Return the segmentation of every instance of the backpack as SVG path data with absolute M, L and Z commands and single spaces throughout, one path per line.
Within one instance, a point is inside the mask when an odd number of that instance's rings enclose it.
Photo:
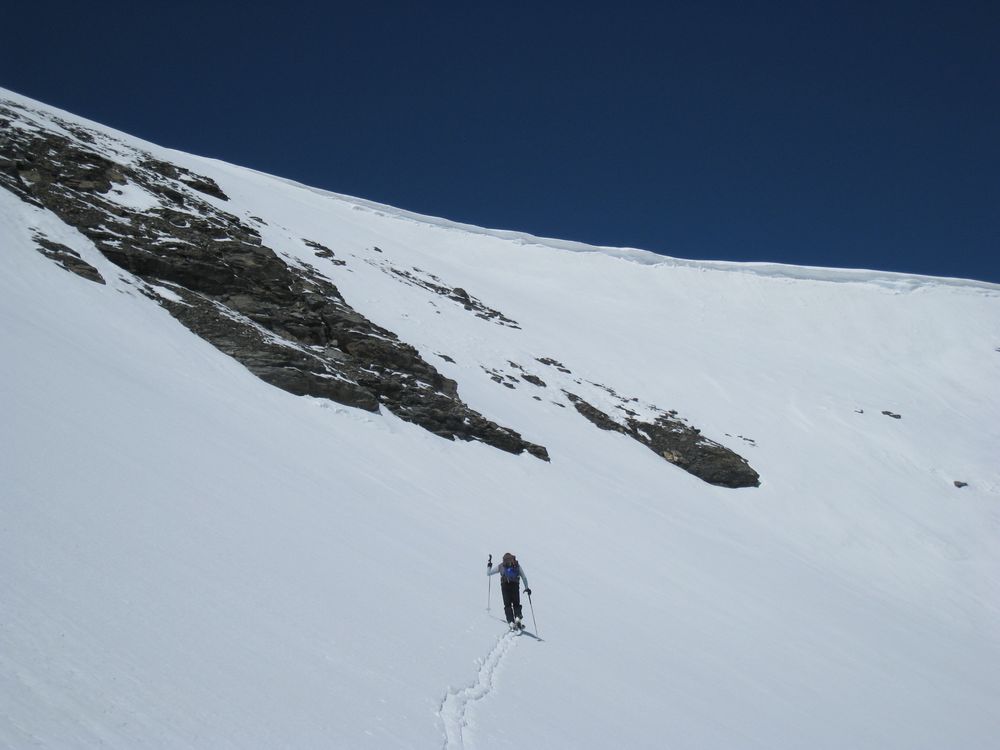
M 519 577 L 519 565 L 515 559 L 512 564 L 502 566 L 501 573 L 504 581 L 511 583 L 516 582 Z

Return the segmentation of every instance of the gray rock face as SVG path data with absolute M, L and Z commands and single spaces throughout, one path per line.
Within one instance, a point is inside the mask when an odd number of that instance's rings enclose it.
M 351 308 L 333 283 L 308 268 L 286 264 L 273 249 L 263 245 L 257 229 L 205 199 L 229 200 L 214 181 L 118 143 L 109 151 L 107 136 L 61 120 L 57 124 L 70 135 L 10 124 L 29 111 L 20 105 L 0 102 L 0 185 L 30 204 L 48 209 L 89 238 L 110 261 L 150 284 L 149 292 L 185 326 L 237 360 L 264 381 L 295 394 L 322 397 L 373 412 L 382 404 L 399 416 L 448 439 L 477 440 L 515 454 L 526 451 L 548 461 L 546 448 L 524 441 L 517 432 L 494 423 L 468 407 L 459 397 L 455 382 L 443 376 L 413 348 Z M 157 205 L 144 211 L 129 208 L 114 200 L 116 186 L 134 185 L 155 198 Z M 169 289 L 175 296 L 155 292 L 157 287 Z M 108 154 L 128 153 L 128 158 L 110 158 Z M 61 253 L 61 263 L 75 254 Z
M 619 432 L 630 437 L 646 446 L 668 461 L 710 484 L 731 488 L 756 487 L 760 485 L 759 475 L 744 458 L 722 445 L 704 437 L 697 428 L 692 427 L 666 413 L 660 414 L 653 422 L 641 421 L 629 415 L 622 424 L 574 394 L 566 393 L 579 413 L 601 429 Z
M 106 282 L 97 269 L 82 259 L 77 252 L 59 243 L 53 242 L 42 234 L 36 232 L 34 238 L 40 252 L 66 270 L 70 271 L 88 280 L 104 285 Z
M 265 246 L 257 227 L 265 224 L 259 217 L 241 218 L 225 209 L 230 199 L 213 180 L 129 146 L 105 134 L 0 99 L 0 185 L 31 205 L 49 210 L 87 237 L 108 260 L 146 283 L 143 292 L 167 309 L 180 323 L 238 361 L 265 382 L 294 394 L 324 398 L 373 412 L 383 408 L 446 439 L 476 440 L 515 454 L 526 452 L 548 461 L 547 449 L 524 440 L 517 432 L 485 418 L 462 401 L 456 383 L 440 373 L 412 347 L 352 308 L 332 281 L 303 260 Z M 548 369 L 545 378 L 510 360 L 510 371 L 479 365 L 490 379 L 512 391 L 527 382 L 533 401 L 543 402 L 542 392 L 560 390 L 566 399 L 551 396 L 546 400 L 564 409 L 569 403 L 594 426 L 628 435 L 669 462 L 714 485 L 737 488 L 760 486 L 759 476 L 742 456 L 702 435 L 674 413 L 649 405 L 640 416 L 637 397 L 626 398 L 605 384 L 582 380 L 555 358 L 538 356 L 535 361 Z M 380 258 L 364 260 L 399 282 L 428 292 L 434 307 L 448 303 L 495 325 L 517 330 L 520 325 L 465 290 L 421 269 L 395 266 L 379 247 L 373 248 Z M 38 250 L 64 268 L 101 284 L 105 279 L 74 250 L 35 233 Z M 308 238 L 299 238 L 330 269 L 347 265 L 332 249 Z M 613 403 L 613 417 L 568 390 L 573 386 L 602 390 L 601 399 Z M 437 353 L 445 362 L 455 362 L 449 355 Z M 46 120 L 55 127 L 37 125 Z
M 516 329 L 520 329 L 520 325 L 500 312 L 487 306 L 464 289 L 459 287 L 452 288 L 443 284 L 440 278 L 414 267 L 410 270 L 399 268 L 386 260 L 380 267 L 386 273 L 403 283 L 424 289 L 460 305 L 467 311 L 481 319 L 491 321 L 499 325 Z M 377 252 L 383 252 L 378 248 L 374 248 Z

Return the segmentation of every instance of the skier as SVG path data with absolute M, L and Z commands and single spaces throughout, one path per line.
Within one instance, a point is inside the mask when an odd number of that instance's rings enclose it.
M 501 591 L 504 604 L 506 619 L 511 630 L 522 630 L 524 626 L 522 618 L 522 610 L 520 602 L 520 591 L 519 580 L 523 580 L 525 593 L 531 595 L 527 579 L 522 568 L 514 555 L 508 552 L 503 555 L 502 562 L 495 565 L 487 564 L 487 575 L 491 576 L 497 574 L 501 574 Z

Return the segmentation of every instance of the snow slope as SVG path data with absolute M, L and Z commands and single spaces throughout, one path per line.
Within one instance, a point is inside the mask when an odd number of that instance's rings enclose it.
M 218 182 L 236 215 L 261 217 L 264 242 L 327 273 L 353 307 L 415 346 L 451 379 L 470 406 L 549 449 L 550 463 L 472 443 L 448 442 L 386 412 L 376 415 L 274 389 L 182 327 L 79 234 L 51 215 L 0 190 L 0 404 L 0 747 L 372 748 L 993 748 L 1000 729 L 1000 286 L 872 272 L 685 261 L 467 227 L 320 191 L 245 169 L 160 148 L 102 129 Z M 749 459 L 763 481 L 759 489 L 731 490 L 706 485 L 620 434 L 598 431 L 565 403 L 564 386 L 612 409 L 606 390 L 673 410 Z M 531 579 L 537 639 L 506 636 L 497 588 L 484 577 L 486 555 L 515 551 Z M 496 325 L 386 271 L 386 262 L 468 292 L 519 323 L 519 329 Z M 35 251 L 32 227 L 77 251 L 109 281 L 103 287 L 68 273 Z M 512 361 L 547 383 L 504 388 L 483 369 L 516 373 Z M 301 237 L 328 245 L 347 266 L 318 261 Z M 536 361 L 547 356 L 563 363 L 571 375 Z M 3 96 L 51 113 L 45 106 L 0 90 Z

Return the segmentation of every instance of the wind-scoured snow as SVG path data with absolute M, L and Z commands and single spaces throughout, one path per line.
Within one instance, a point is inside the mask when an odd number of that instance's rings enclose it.
M 87 122 L 105 134 L 109 154 L 124 142 L 215 180 L 230 200 L 206 199 L 258 226 L 265 244 L 331 278 L 351 306 L 413 346 L 450 379 L 469 406 L 548 449 L 551 462 L 440 438 L 387 412 L 375 414 L 274 389 L 183 327 L 75 229 L 0 189 L 0 404 L 0 747 L 342 748 L 994 748 L 1000 728 L 1000 286 L 977 282 L 861 271 L 688 261 L 468 227 L 320 191 L 245 169 L 164 149 Z M 762 486 L 732 491 L 697 480 L 622 434 L 598 430 L 567 404 L 567 390 L 611 414 L 626 398 L 643 417 L 668 408 L 751 461 Z M 541 641 L 504 636 L 505 626 L 487 612 L 487 555 L 512 551 L 529 567 Z M 35 231 L 75 251 L 108 282 L 101 286 L 64 270 L 36 250 Z M 501 325 L 392 271 L 465 292 L 518 325 Z M 0 96 L 41 112 L 32 127 L 59 128 L 47 116 L 86 122 L 2 90 Z M 140 208 L 150 197 L 125 187 L 122 204 Z M 325 260 L 304 239 L 333 250 Z

